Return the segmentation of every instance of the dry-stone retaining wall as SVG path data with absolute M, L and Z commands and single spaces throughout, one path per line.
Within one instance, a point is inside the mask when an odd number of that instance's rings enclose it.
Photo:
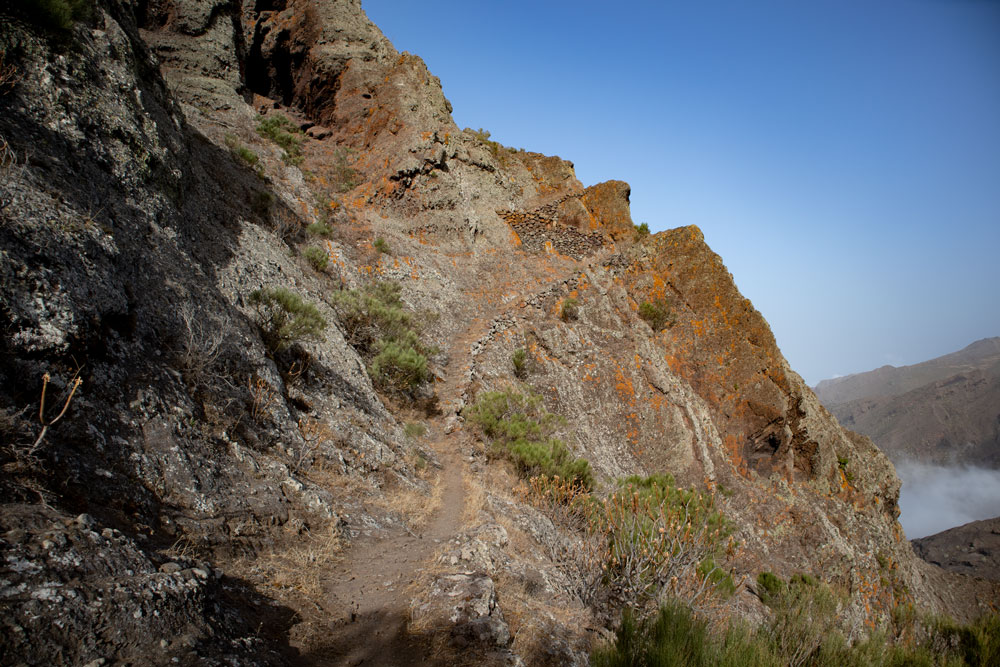
M 579 259 L 594 253 L 604 246 L 605 236 L 600 232 L 583 233 L 574 227 L 559 223 L 558 211 L 561 204 L 568 199 L 577 195 L 568 195 L 531 211 L 497 211 L 498 215 L 506 221 L 518 236 L 524 249 L 531 252 L 542 252 L 549 248 L 559 254 Z

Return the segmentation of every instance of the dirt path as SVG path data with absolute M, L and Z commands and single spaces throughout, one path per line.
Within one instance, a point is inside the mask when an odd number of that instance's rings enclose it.
M 428 421 L 427 441 L 441 462 L 441 503 L 422 530 L 415 533 L 401 529 L 376 536 L 360 538 L 353 543 L 327 585 L 323 611 L 334 615 L 325 621 L 330 635 L 303 656 L 303 664 L 320 666 L 333 665 L 393 666 L 437 664 L 429 654 L 430 648 L 406 633 L 412 591 L 407 589 L 431 562 L 436 550 L 461 531 L 465 489 L 464 484 L 465 464 L 459 449 L 461 429 L 446 432 L 461 404 L 471 365 L 471 344 L 484 333 L 485 326 L 482 320 L 473 320 L 469 327 L 451 345 L 450 360 L 436 389 L 442 413 Z

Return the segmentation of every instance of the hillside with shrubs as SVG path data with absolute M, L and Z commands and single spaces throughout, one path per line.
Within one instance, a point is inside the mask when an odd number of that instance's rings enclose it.
M 985 665 L 1000 662 L 999 584 L 939 569 L 915 556 L 897 520 L 900 483 L 891 462 L 866 438 L 841 428 L 782 356 L 767 325 L 694 226 L 655 233 L 631 220 L 628 185 L 618 180 L 584 187 L 567 160 L 501 145 L 482 129 L 457 128 L 439 82 L 418 56 L 398 52 L 366 17 L 358 0 L 44 0 L 16 0 L 0 6 L 0 368 L 0 664 L 494 665 Z

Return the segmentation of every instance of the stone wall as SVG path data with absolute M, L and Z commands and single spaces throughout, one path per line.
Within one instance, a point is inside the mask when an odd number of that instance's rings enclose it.
M 498 210 L 497 214 L 509 224 L 520 240 L 523 248 L 530 252 L 543 252 L 548 250 L 577 259 L 593 254 L 605 246 L 606 236 L 598 231 L 586 233 L 560 221 L 559 207 L 569 199 L 579 199 L 579 195 L 568 195 L 529 211 L 514 211 Z

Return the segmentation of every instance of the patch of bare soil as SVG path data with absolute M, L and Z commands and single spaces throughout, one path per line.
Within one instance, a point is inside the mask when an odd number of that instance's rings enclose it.
M 467 331 L 452 342 L 450 361 L 436 391 L 442 411 L 428 421 L 425 439 L 441 464 L 431 497 L 408 493 L 400 497 L 414 506 L 400 508 L 393 498 L 385 502 L 402 515 L 416 518 L 408 528 L 399 525 L 362 535 L 334 559 L 314 562 L 300 561 L 300 566 L 317 569 L 309 576 L 299 572 L 299 577 L 312 583 L 293 600 L 282 600 L 295 608 L 301 621 L 291 629 L 290 643 L 300 653 L 292 662 L 305 665 L 421 666 L 453 663 L 453 657 L 439 653 L 440 642 L 409 627 L 412 587 L 433 565 L 434 553 L 462 530 L 466 495 L 465 464 L 459 450 L 464 434 L 455 422 L 471 363 L 471 343 L 482 334 L 483 323 L 475 319 Z

